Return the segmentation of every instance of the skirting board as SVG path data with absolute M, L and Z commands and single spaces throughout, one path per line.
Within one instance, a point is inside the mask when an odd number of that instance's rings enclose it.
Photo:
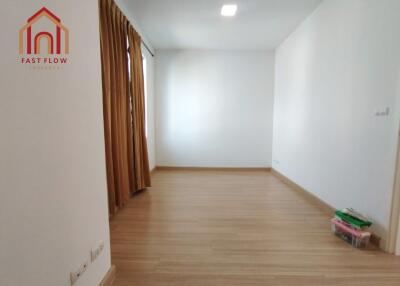
M 178 166 L 180 167 L 174 166 L 156 166 L 154 171 L 161 170 L 180 171 L 178 170 L 187 171 L 259 171 L 270 172 L 272 168 L 268 167 L 197 167 L 183 166 L 185 167 Z
M 111 286 L 113 283 L 116 277 L 116 266 L 114 265 L 112 265 L 109 270 L 106 274 L 102 281 L 100 282 L 99 286 Z
M 283 182 L 287 185 L 291 187 L 303 196 L 306 200 L 319 208 L 325 212 L 330 215 L 333 215 L 336 209 L 331 206 L 311 193 L 300 186 L 287 177 L 276 170 L 272 168 L 271 173 L 274 175 Z
M 322 200 L 317 197 L 310 192 L 305 189 L 297 184 L 287 177 L 278 171 L 274 169 L 271 169 L 271 173 L 287 185 L 291 187 L 300 194 L 308 201 L 322 210 L 326 213 L 332 216 L 333 216 L 334 213 L 336 209 Z M 381 244 L 380 246 L 380 240 L 382 239 L 378 236 L 372 233 L 371 237 L 370 242 L 374 245 L 380 248 L 382 248 Z

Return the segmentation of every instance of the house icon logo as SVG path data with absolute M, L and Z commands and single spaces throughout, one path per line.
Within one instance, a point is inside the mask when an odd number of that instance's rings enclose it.
M 27 23 L 19 30 L 19 54 L 21 57 L 20 62 L 23 64 L 27 64 L 33 68 L 46 69 L 59 68 L 61 64 L 66 64 L 68 59 L 67 56 L 69 53 L 69 30 L 61 23 L 61 19 L 45 7 L 43 7 L 30 17 L 27 19 Z

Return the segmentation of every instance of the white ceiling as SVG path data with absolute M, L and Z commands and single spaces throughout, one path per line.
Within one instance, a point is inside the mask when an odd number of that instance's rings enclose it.
M 317 6 L 322 0 L 199 0 L 120 0 L 124 5 L 155 49 L 181 49 L 185 48 L 200 49 L 241 49 L 254 50 L 275 49 Z M 237 16 L 230 18 L 225 18 L 220 15 L 220 11 L 223 4 L 233 4 L 238 4 Z

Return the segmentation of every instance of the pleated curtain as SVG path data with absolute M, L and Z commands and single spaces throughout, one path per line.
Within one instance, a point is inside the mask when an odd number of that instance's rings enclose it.
M 136 182 L 136 189 L 142 189 L 151 184 L 150 177 L 148 155 L 145 128 L 145 108 L 143 62 L 141 50 L 141 37 L 130 24 L 128 28 L 129 50 L 130 57 L 131 83 L 130 88 L 133 95 L 132 99 L 133 117 L 133 133 L 134 167 Z
M 130 197 L 136 191 L 151 186 L 146 137 L 143 131 L 145 127 L 144 87 L 142 61 L 132 60 L 137 53 L 141 55 L 140 38 L 116 4 L 111 0 L 99 0 L 102 73 L 104 128 L 107 181 L 108 191 L 109 211 L 111 215 L 115 214 L 119 208 L 123 207 Z M 131 76 L 129 76 L 129 68 L 128 51 L 131 58 L 130 64 Z M 130 34 L 135 34 L 136 40 L 131 42 Z M 139 45 L 135 45 L 137 38 L 139 37 Z

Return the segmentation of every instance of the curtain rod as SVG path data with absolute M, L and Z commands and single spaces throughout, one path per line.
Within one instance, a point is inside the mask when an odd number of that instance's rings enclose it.
M 150 49 L 147 45 L 143 40 L 142 38 L 141 41 L 142 43 L 151 55 L 153 58 L 154 56 L 154 55 Z
M 112 3 L 116 6 L 119 11 L 124 17 L 127 21 L 126 23 L 128 27 L 130 24 L 137 33 L 138 33 L 141 38 L 141 42 L 145 47 L 151 55 L 153 58 L 154 56 L 154 55 L 150 48 L 147 45 L 142 38 L 142 34 L 141 36 L 140 34 L 134 27 L 134 26 L 129 20 L 119 7 L 115 2 L 116 1 L 112 1 Z

